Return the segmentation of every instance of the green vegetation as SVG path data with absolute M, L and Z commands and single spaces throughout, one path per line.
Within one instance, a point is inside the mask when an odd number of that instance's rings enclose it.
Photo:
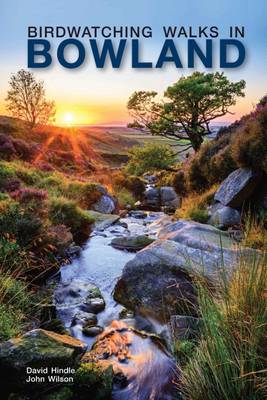
M 173 150 L 168 146 L 164 145 L 159 145 L 147 144 L 143 147 L 135 146 L 129 150 L 129 161 L 126 166 L 126 172 L 130 174 L 141 175 L 147 172 L 157 170 L 166 169 L 170 167 L 175 161 L 175 154 Z
M 205 137 L 211 133 L 209 126 L 211 121 L 228 113 L 230 107 L 236 104 L 236 98 L 244 95 L 245 81 L 242 80 L 235 83 L 230 82 L 224 74 L 219 72 L 206 74 L 198 72 L 194 72 L 193 74 L 187 77 L 182 77 L 165 91 L 164 96 L 165 101 L 158 102 L 156 99 L 157 92 L 153 91 L 147 92 L 144 91 L 134 92 L 128 102 L 128 109 L 133 117 L 135 122 L 130 125 L 145 130 L 155 135 L 159 135 L 177 141 L 182 146 L 184 146 L 184 152 L 192 147 L 194 151 L 198 151 Z
M 122 209 L 125 209 L 127 205 L 128 206 L 134 207 L 135 201 L 135 199 L 129 190 L 125 189 L 120 189 L 116 194 L 119 203 L 119 207 Z
M 196 400 L 208 399 L 206 400 L 222 399 L 226 400 L 261 399 L 266 398 L 267 392 L 267 356 L 266 349 L 267 299 L 266 295 L 267 287 L 266 257 L 261 261 L 254 261 L 253 263 L 241 262 L 231 281 L 227 285 L 223 279 L 220 291 L 216 290 L 216 296 L 212 295 L 205 287 L 201 286 L 199 295 L 200 303 L 200 315 L 203 320 L 203 327 L 201 339 L 194 351 L 190 356 L 182 371 L 182 377 L 180 385 L 185 399 Z
M 207 223 L 209 217 L 208 215 L 207 206 L 211 204 L 213 200 L 214 195 L 217 189 L 217 185 L 213 185 L 210 189 L 205 192 L 201 194 L 194 193 L 184 198 L 183 199 L 181 208 L 178 208 L 175 213 L 175 217 L 177 218 L 193 220 L 202 223 Z
M 90 227 L 94 220 L 89 213 L 85 211 L 78 207 L 75 201 L 66 199 L 64 197 L 52 199 L 49 206 L 49 217 L 52 223 L 56 225 L 63 224 L 70 228 L 73 234 L 85 234 L 90 232 Z
M 98 365 L 94 363 L 85 363 L 80 366 L 76 372 L 75 377 L 75 385 L 78 396 L 79 394 L 79 399 L 89 399 L 92 395 L 95 400 L 106 400 L 111 399 L 113 374 L 112 367 L 105 368 L 104 366 Z
M 33 308 L 34 294 L 28 289 L 26 284 L 21 281 L 17 280 L 17 271 L 14 271 L 12 275 L 10 272 L 5 272 L 0 271 L 0 316 L 1 314 L 0 323 L 0 341 L 6 340 L 23 332 L 29 323 L 31 318 L 33 318 Z

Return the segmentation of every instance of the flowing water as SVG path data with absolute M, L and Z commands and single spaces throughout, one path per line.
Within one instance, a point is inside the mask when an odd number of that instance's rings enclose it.
M 104 332 L 96 340 L 109 340 L 109 347 L 113 344 L 117 349 L 109 360 L 117 372 L 121 372 L 127 379 L 127 385 L 114 385 L 113 400 L 165 400 L 174 399 L 173 394 L 174 387 L 172 381 L 175 377 L 175 364 L 162 345 L 149 336 L 143 335 L 130 327 L 141 323 L 141 328 L 156 332 L 160 332 L 164 327 L 154 321 L 145 321 L 140 316 L 130 320 L 119 321 L 119 314 L 123 307 L 115 302 L 112 295 L 113 290 L 125 264 L 134 257 L 135 253 L 115 249 L 110 244 L 111 240 L 117 236 L 142 235 L 146 234 L 156 238 L 157 233 L 151 224 L 164 215 L 160 212 L 148 213 L 145 219 L 130 217 L 119 220 L 125 225 L 115 224 L 103 230 L 95 229 L 83 249 L 80 256 L 61 268 L 61 278 L 56 291 L 56 298 L 63 294 L 62 288 L 67 285 L 75 284 L 81 291 L 90 283 L 95 285 L 100 289 L 106 304 L 104 311 L 97 314 L 98 324 L 104 328 Z M 58 315 L 72 335 L 87 343 L 90 350 L 96 339 L 83 335 L 81 325 L 72 326 L 73 317 L 80 309 L 80 305 L 74 303 L 72 307 L 64 307 L 58 306 Z M 118 352 L 124 345 L 127 356 L 122 359 L 118 359 Z

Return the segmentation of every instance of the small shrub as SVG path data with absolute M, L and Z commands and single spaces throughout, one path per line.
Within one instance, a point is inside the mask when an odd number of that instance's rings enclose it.
M 11 193 L 10 195 L 13 199 L 22 203 L 25 203 L 33 201 L 36 202 L 41 202 L 47 198 L 47 193 L 46 191 L 33 188 L 22 188 Z
M 95 221 L 88 212 L 84 211 L 79 207 L 75 201 L 71 200 L 62 197 L 60 198 L 55 198 L 50 202 L 49 213 L 49 218 L 53 224 L 58 225 L 63 224 L 70 228 L 73 235 L 76 235 L 80 232 L 85 234 L 89 234 L 91 224 Z
M 119 202 L 119 207 L 123 209 L 127 207 L 125 206 L 131 205 L 129 206 L 134 207 L 135 201 L 135 200 L 132 194 L 126 189 L 121 189 L 117 194 L 118 204 Z
M 90 209 L 92 205 L 96 203 L 101 197 L 103 193 L 99 190 L 99 185 L 91 183 L 88 183 L 76 181 L 74 182 L 70 182 L 67 187 L 66 192 L 65 194 L 68 198 L 77 200 L 79 206 L 86 209 Z
M 159 170 L 169 168 L 175 161 L 175 153 L 168 145 L 147 144 L 143 147 L 135 146 L 129 150 L 129 161 L 126 166 L 126 172 L 130 174 L 137 175 L 141 175 L 148 171 L 155 170 Z
M 192 208 L 188 213 L 188 217 L 194 221 L 202 223 L 207 223 L 209 218 L 208 211 L 195 207 L 196 208 Z
M 239 166 L 244 167 L 248 167 L 252 168 L 256 170 L 261 170 L 267 174 L 267 106 L 265 105 L 257 114 L 248 120 L 247 124 L 241 127 L 233 143 L 232 148 L 233 156 Z
M 182 206 L 176 210 L 175 215 L 176 218 L 189 219 L 202 223 L 207 223 L 209 218 L 207 209 L 208 205 L 212 204 L 214 199 L 214 195 L 217 189 L 218 185 L 213 185 L 210 189 L 205 192 L 201 194 L 194 193 L 190 196 L 186 197 L 182 200 Z

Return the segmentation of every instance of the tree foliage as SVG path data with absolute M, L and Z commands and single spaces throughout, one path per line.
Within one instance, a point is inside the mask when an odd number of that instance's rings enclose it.
M 8 111 L 14 116 L 22 119 L 28 122 L 32 129 L 37 123 L 42 124 L 46 124 L 54 121 L 55 113 L 55 105 L 54 101 L 48 101 L 45 96 L 44 81 L 37 81 L 32 72 L 30 72 L 22 69 L 15 74 L 12 74 L 9 82 L 10 88 L 7 94 L 6 101 Z
M 156 170 L 166 169 L 170 167 L 175 161 L 175 154 L 173 150 L 167 145 L 147 144 L 143 147 L 137 146 L 132 147 L 128 152 L 129 156 L 129 161 L 126 166 L 126 172 L 130 174 L 141 175 L 146 172 Z
M 192 147 L 196 151 L 198 151 L 204 139 L 204 137 L 212 133 L 210 127 L 210 122 L 216 118 L 223 116 L 229 112 L 229 108 L 236 104 L 236 98 L 244 95 L 245 82 L 242 80 L 236 83 L 230 82 L 226 76 L 222 73 L 206 73 L 194 72 L 191 76 L 180 78 L 177 82 L 167 88 L 161 101 L 157 99 L 157 92 L 153 91 L 142 91 L 134 92 L 130 98 L 127 107 L 134 120 L 130 127 L 135 127 L 156 135 L 160 135 L 178 141 L 178 145 L 183 147 L 183 151 L 187 150 Z

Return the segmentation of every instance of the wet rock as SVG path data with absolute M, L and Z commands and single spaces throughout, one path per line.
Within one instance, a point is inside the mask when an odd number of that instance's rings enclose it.
M 135 210 L 137 211 L 130 211 L 129 214 L 132 218 L 133 217 L 139 219 L 143 219 L 147 217 L 147 213 L 139 210 Z
M 95 228 L 97 228 L 97 230 L 103 230 L 109 227 L 119 221 L 120 217 L 119 215 L 113 214 L 103 214 L 103 213 L 92 210 L 90 210 L 90 214 L 94 217 L 95 221 Z
M 83 334 L 90 337 L 94 337 L 102 333 L 103 332 L 103 328 L 100 326 L 85 326 L 82 330 Z
M 73 319 L 72 326 L 78 324 L 88 327 L 95 326 L 97 323 L 97 316 L 93 313 L 89 313 L 81 311 L 77 312 L 79 313 L 76 313 Z
M 209 212 L 210 216 L 209 223 L 212 225 L 214 225 L 224 229 L 225 228 L 231 227 L 233 226 L 240 225 L 241 221 L 241 216 L 238 210 L 235 209 L 227 206 L 225 206 L 221 205 L 223 204 L 217 203 L 210 208 Z
M 144 235 L 139 235 L 141 236 L 131 236 L 125 237 L 123 236 L 112 239 L 111 244 L 114 248 L 122 250 L 134 251 L 138 251 L 144 248 L 150 244 L 155 240 L 150 238 L 149 237 Z
M 18 387 L 25 386 L 26 372 L 26 367 L 41 368 L 50 367 L 50 366 L 63 368 L 66 367 L 74 366 L 85 352 L 87 347 L 86 344 L 67 335 L 62 335 L 40 329 L 35 329 L 19 337 L 11 339 L 5 342 L 0 345 L 0 363 L 1 389 L 4 385 L 13 389 Z M 44 387 L 44 382 L 40 384 Z
M 234 171 L 224 180 L 215 194 L 215 200 L 223 204 L 223 205 L 236 208 L 237 207 L 241 207 L 244 202 L 245 201 L 250 198 L 260 181 L 262 176 L 258 173 L 248 168 L 241 168 Z
M 120 311 L 119 316 L 120 319 L 130 318 L 134 318 L 134 312 L 130 310 L 128 310 L 125 308 L 124 308 Z
M 81 250 L 82 250 L 80 246 L 74 245 L 68 248 L 66 252 L 69 257 L 79 256 L 81 252 Z
M 173 341 L 178 340 L 190 340 L 194 339 L 198 336 L 199 336 L 201 328 L 202 328 L 203 322 L 200 318 L 196 318 L 191 316 L 181 315 L 174 315 L 172 316 L 171 316 L 169 324 L 172 338 Z
M 56 288 L 54 296 L 57 309 L 59 317 L 69 322 L 66 323 L 71 325 L 74 317 L 77 311 L 83 311 L 87 313 L 91 313 L 96 314 L 101 311 L 105 308 L 105 302 L 98 287 L 88 282 L 77 279 L 73 279 L 71 282 L 65 283 L 60 283 Z
M 91 313 L 96 313 L 96 314 L 104 310 L 105 306 L 105 302 L 103 298 L 102 297 L 98 297 L 92 298 L 90 297 L 91 296 L 87 297 L 82 306 L 82 308 Z
M 116 226 L 119 226 L 125 229 L 128 229 L 128 224 L 126 222 L 120 221 L 116 223 Z

